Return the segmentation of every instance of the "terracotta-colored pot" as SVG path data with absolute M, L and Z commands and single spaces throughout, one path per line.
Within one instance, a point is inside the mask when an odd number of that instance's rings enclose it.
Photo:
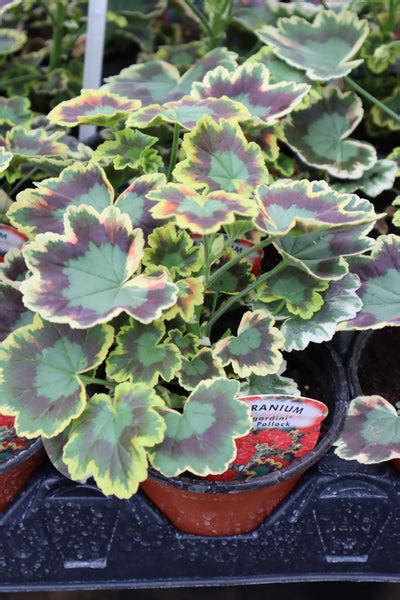
M 0 464 L 0 512 L 3 512 L 13 501 L 26 484 L 42 461 L 45 455 L 45 452 L 42 445 L 41 439 L 37 439 L 24 449 Z
M 266 475 L 242 481 L 237 480 L 225 481 L 211 481 L 186 477 L 166 478 L 151 469 L 149 478 L 141 484 L 141 488 L 148 497 L 170 520 L 180 530 L 191 533 L 210 536 L 227 535 L 249 532 L 256 528 L 289 493 L 306 470 L 318 461 L 329 449 L 340 432 L 346 413 L 348 395 L 346 378 L 339 358 L 330 346 L 312 348 L 301 362 L 307 362 L 308 369 L 314 371 L 324 389 L 322 400 L 328 405 L 330 412 L 323 428 L 323 432 L 315 448 L 302 458 L 293 462 L 283 469 L 274 471 Z

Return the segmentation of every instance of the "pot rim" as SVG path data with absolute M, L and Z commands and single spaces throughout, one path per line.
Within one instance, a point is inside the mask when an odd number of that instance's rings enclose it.
M 358 373 L 362 355 L 364 352 L 366 347 L 372 336 L 377 330 L 370 330 L 366 331 L 360 331 L 357 336 L 352 349 L 347 370 L 351 395 L 353 397 L 359 396 L 364 394 L 361 385 Z
M 204 493 L 236 493 L 253 491 L 263 487 L 268 487 L 281 483 L 301 474 L 318 461 L 330 448 L 340 432 L 346 415 L 349 396 L 346 373 L 339 356 L 330 343 L 323 347 L 325 359 L 329 358 L 332 363 L 332 372 L 335 376 L 336 393 L 332 411 L 333 421 L 325 435 L 319 441 L 313 450 L 288 466 L 260 477 L 243 481 L 234 480 L 230 481 L 212 481 L 182 476 L 167 478 L 150 466 L 148 471 L 149 477 L 164 485 L 189 491 Z
M 3 462 L 0 462 L 0 475 L 3 474 L 12 469 L 21 463 L 27 460 L 32 456 L 41 450 L 43 447 L 41 437 L 31 440 L 28 446 L 22 450 L 18 452 Z

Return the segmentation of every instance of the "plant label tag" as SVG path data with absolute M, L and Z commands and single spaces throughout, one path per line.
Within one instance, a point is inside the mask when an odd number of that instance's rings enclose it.
M 247 479 L 253 477 L 259 477 L 277 469 L 282 469 L 292 462 L 304 456 L 314 448 L 319 438 L 321 423 L 328 414 L 328 408 L 324 403 L 310 398 L 285 395 L 258 395 L 239 398 L 250 405 L 253 425 L 252 430 L 246 436 L 236 439 L 237 455 L 235 459 L 229 466 L 227 471 L 220 475 L 210 475 L 207 479 L 218 480 Z
M 0 224 L 0 263 L 4 261 L 4 256 L 11 248 L 15 248 L 20 249 L 28 239 L 25 235 L 19 232 L 14 228 L 4 224 Z
M 261 265 L 264 254 L 263 249 L 257 249 L 245 258 L 251 263 L 252 267 L 252 273 L 257 276 L 261 274 Z M 244 239 L 238 239 L 230 244 L 230 247 L 237 252 L 238 255 L 242 254 L 246 250 L 255 245 L 252 241 Z M 201 241 L 201 236 L 198 234 L 190 234 L 196 245 L 200 245 Z M 226 234 L 224 237 L 226 238 Z
M 14 428 L 14 418 L 0 415 L 0 463 L 8 459 L 18 452 L 26 448 L 29 442 L 26 439 L 18 437 Z

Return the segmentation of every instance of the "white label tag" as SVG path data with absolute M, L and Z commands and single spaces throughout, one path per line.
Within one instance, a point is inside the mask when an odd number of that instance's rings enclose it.
M 285 400 L 279 400 L 276 396 L 271 398 L 267 395 L 261 396 L 246 397 L 246 401 L 251 405 L 251 411 L 253 422 L 253 429 L 257 430 L 271 428 L 285 429 L 290 428 L 300 428 L 309 427 L 321 421 L 327 414 L 327 407 L 321 402 L 311 399 L 302 399 L 300 400 L 295 397 L 291 400 L 286 397 Z

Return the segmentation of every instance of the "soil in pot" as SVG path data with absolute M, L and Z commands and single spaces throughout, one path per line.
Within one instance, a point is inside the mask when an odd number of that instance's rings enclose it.
M 14 419 L 0 415 L 0 512 L 3 512 L 13 501 L 28 481 L 42 461 L 44 457 L 44 451 L 40 440 L 27 440 L 17 436 L 13 427 Z
M 295 378 L 303 394 L 325 402 L 329 408 L 329 414 L 323 425 L 317 446 L 305 456 L 282 469 L 274 471 L 266 475 L 242 481 L 215 482 L 184 476 L 168 479 L 153 471 L 141 487 L 144 492 L 178 529 L 191 533 L 210 536 L 239 534 L 254 530 L 290 492 L 307 469 L 318 461 L 328 451 L 339 432 L 345 416 L 347 397 L 347 383 L 338 357 L 330 347 L 310 346 L 306 352 L 292 354 L 288 359 L 288 373 Z

